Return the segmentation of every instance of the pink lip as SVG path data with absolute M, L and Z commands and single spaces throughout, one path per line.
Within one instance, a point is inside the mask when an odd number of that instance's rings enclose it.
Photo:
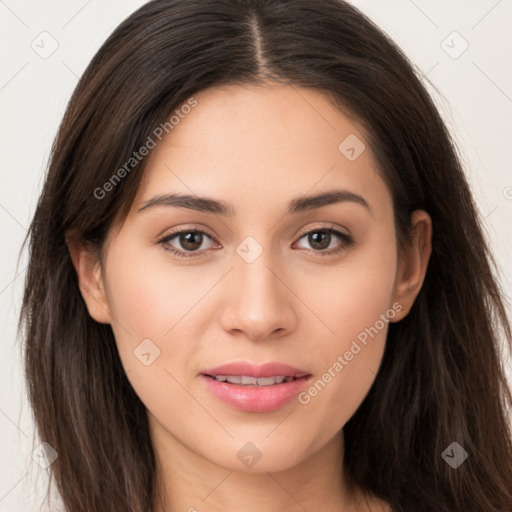
M 256 377 L 264 377 L 279 376 L 300 378 L 309 375 L 308 373 L 286 364 L 274 362 L 268 363 L 261 365 L 254 365 L 250 363 L 242 361 L 223 365 L 210 369 L 205 370 L 201 372 L 204 375 L 212 375 L 210 376 L 223 375 L 240 376 L 242 375 Z
M 288 403 L 299 394 L 305 386 L 311 375 L 288 365 L 277 363 L 270 363 L 260 366 L 253 365 L 245 362 L 240 362 L 224 365 L 203 371 L 200 377 L 207 387 L 216 397 L 238 409 L 250 412 L 270 412 L 278 409 Z M 296 377 L 296 380 L 268 386 L 248 386 L 217 381 L 213 376 L 222 375 L 262 377 L 281 376 Z

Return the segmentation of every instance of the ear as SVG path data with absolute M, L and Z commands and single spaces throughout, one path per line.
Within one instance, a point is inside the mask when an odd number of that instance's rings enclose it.
M 66 236 L 66 241 L 71 258 L 77 274 L 80 291 L 88 309 L 90 316 L 99 323 L 111 323 L 110 309 L 104 286 L 101 264 L 98 251 L 90 248 L 83 243 L 72 240 L 70 236 Z
M 416 298 L 420 291 L 424 281 L 431 252 L 432 223 L 430 215 L 425 210 L 415 210 L 411 216 L 411 221 L 413 232 L 413 238 L 410 247 L 403 253 L 399 259 L 393 294 L 393 303 L 396 302 L 402 305 L 402 309 L 390 321 L 397 322 L 404 318 L 409 312 Z

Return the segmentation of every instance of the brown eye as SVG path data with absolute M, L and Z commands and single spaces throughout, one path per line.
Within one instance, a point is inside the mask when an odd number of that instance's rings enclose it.
M 202 245 L 203 235 L 198 232 L 189 232 L 187 233 L 178 235 L 178 239 L 181 246 L 182 247 L 187 250 L 194 251 L 198 249 Z
M 330 244 L 332 235 L 330 233 L 322 231 L 316 231 L 308 234 L 308 241 L 314 249 L 320 250 L 324 250 L 328 248 Z
M 332 228 L 324 228 L 312 230 L 304 234 L 299 240 L 307 239 L 307 242 L 310 246 L 312 251 L 321 254 L 334 254 L 346 249 L 354 243 L 352 237 Z M 332 248 L 329 248 L 332 242 L 337 239 L 343 241 Z
M 167 235 L 157 242 L 162 245 L 166 251 L 168 251 L 179 257 L 194 257 L 204 254 L 205 248 L 200 251 L 202 245 L 206 238 L 211 239 L 209 235 L 203 231 L 199 230 L 184 230 Z M 193 254 L 195 252 L 198 254 Z

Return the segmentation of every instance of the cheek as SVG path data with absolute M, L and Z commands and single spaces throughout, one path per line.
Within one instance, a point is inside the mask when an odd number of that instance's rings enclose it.
M 172 409 L 176 411 L 183 411 L 190 399 L 181 386 L 187 387 L 195 377 L 197 369 L 194 365 L 201 350 L 201 344 L 215 309 L 210 304 L 208 294 L 219 280 L 224 270 L 211 267 L 191 267 L 175 265 L 159 248 L 149 250 L 130 245 L 121 239 L 116 246 L 112 245 L 106 263 L 106 273 L 108 277 L 109 303 L 113 322 L 112 327 L 121 360 L 129 380 L 146 407 L 151 410 L 162 410 L 164 400 L 168 408 L 167 394 L 173 393 Z
M 135 392 L 149 411 L 181 411 L 190 409 L 190 397 L 181 387 L 188 384 L 184 381 L 182 373 L 190 360 L 195 347 L 190 339 L 198 336 L 198 332 L 192 332 L 186 314 L 204 291 L 194 289 L 190 283 L 190 276 L 177 269 L 169 276 L 169 269 L 159 268 L 157 261 L 150 261 L 142 255 L 136 256 L 136 250 L 122 252 L 129 253 L 130 257 L 112 252 L 108 274 L 109 301 L 113 322 L 112 326 L 120 358 L 128 379 Z M 191 410 L 190 415 L 199 414 L 199 411 Z
M 125 262 L 121 259 L 119 264 L 109 275 L 109 288 L 111 292 L 109 296 L 110 311 L 117 329 L 121 333 L 128 331 L 134 340 L 143 337 L 161 337 L 165 328 L 165 319 L 162 313 L 166 304 L 170 297 L 166 296 L 164 283 L 160 280 L 155 280 L 149 270 L 138 262 Z
M 169 265 L 162 267 L 165 258 L 152 258 L 148 251 L 119 243 L 116 247 L 112 246 L 106 266 L 108 298 L 112 319 L 112 327 L 121 359 L 124 367 L 130 379 L 144 376 L 144 386 L 156 386 L 155 375 L 164 380 L 170 379 L 166 369 L 172 372 L 172 367 L 187 361 L 192 345 L 187 343 L 186 336 L 176 336 L 184 333 L 180 330 L 186 323 L 186 314 L 198 300 L 201 290 L 194 289 L 190 282 L 190 275 L 179 269 L 174 269 L 172 274 L 169 273 Z M 173 366 L 169 364 L 172 355 Z
M 112 247 L 107 265 L 110 310 L 115 322 L 120 324 L 135 338 L 153 337 L 161 340 L 180 320 L 194 304 L 198 302 L 209 285 L 206 281 L 203 286 L 197 279 L 197 271 L 174 265 L 165 256 L 164 250 L 159 247 L 151 248 L 143 247 L 120 240 L 116 247 Z
M 356 258 L 347 261 L 333 272 L 327 294 L 309 294 L 309 300 L 313 301 L 321 319 L 329 329 L 323 327 L 324 336 L 318 336 L 315 351 L 318 358 L 317 373 L 309 388 L 308 387 L 298 401 L 315 413 L 314 417 L 325 417 L 325 430 L 333 434 L 349 420 L 364 399 L 374 381 L 380 365 L 384 351 L 389 322 L 400 308 L 400 304 L 393 307 L 391 302 L 396 269 L 396 252 L 390 247 L 386 250 L 382 244 L 377 250 L 371 249 L 359 251 Z
M 325 352 L 332 356 L 332 350 L 343 350 L 348 343 L 366 328 L 372 326 L 390 306 L 396 273 L 396 252 L 392 243 L 378 243 L 372 242 L 348 255 L 340 264 L 330 267 L 320 275 L 318 272 L 302 282 L 302 296 L 306 297 L 311 308 L 323 322 L 324 344 Z

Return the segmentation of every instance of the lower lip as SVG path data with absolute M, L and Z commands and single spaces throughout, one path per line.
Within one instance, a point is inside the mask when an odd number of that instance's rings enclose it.
M 201 377 L 210 391 L 217 397 L 227 403 L 241 410 L 253 412 L 270 412 L 278 409 L 288 403 L 299 394 L 304 387 L 311 376 L 304 377 L 287 382 L 266 386 L 250 386 L 234 384 L 226 382 L 222 382 L 202 374 Z

